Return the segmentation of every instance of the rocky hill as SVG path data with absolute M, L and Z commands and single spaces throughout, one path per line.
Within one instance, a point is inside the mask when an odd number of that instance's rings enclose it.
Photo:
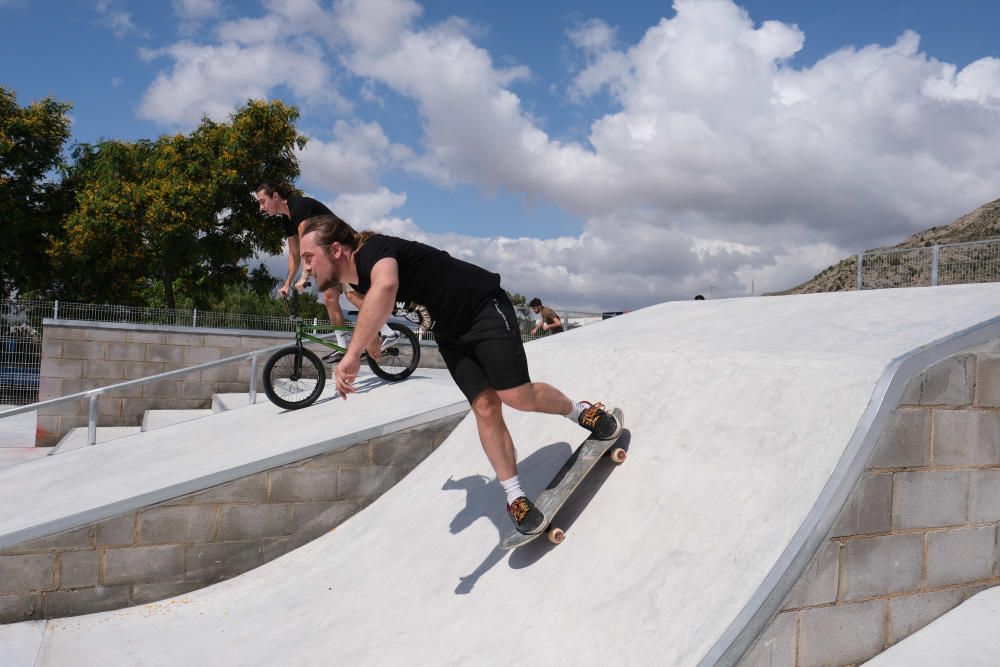
M 1000 238 L 1000 198 L 982 206 L 946 226 L 934 227 L 910 236 L 898 245 L 868 250 L 864 253 L 928 247 L 938 244 L 949 244 Z M 848 290 L 855 289 L 857 280 L 857 256 L 851 256 L 824 270 L 805 283 L 786 291 L 772 293 L 776 295 L 798 294 Z M 873 285 L 883 287 L 929 284 L 929 263 L 924 256 L 918 259 L 914 254 L 912 263 L 907 253 L 898 253 L 889 259 L 893 269 L 901 274 L 893 278 L 900 284 Z M 975 263 L 977 257 L 955 257 L 955 263 Z M 998 266 L 996 279 L 1000 281 L 1000 266 Z M 962 254 L 975 254 L 974 249 Z

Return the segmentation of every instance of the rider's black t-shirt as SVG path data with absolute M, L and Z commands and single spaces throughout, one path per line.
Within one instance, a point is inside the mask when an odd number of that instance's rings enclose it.
M 313 216 L 333 213 L 326 206 L 317 200 L 310 197 L 300 196 L 292 196 L 287 199 L 287 203 L 291 216 L 280 215 L 285 238 L 298 235 L 298 225 L 303 221 Z
M 454 258 L 446 252 L 418 242 L 379 234 L 369 238 L 355 255 L 359 283 L 353 287 L 363 295 L 371 288 L 371 271 L 375 264 L 383 258 L 392 257 L 398 262 L 399 284 L 396 299 L 411 309 L 419 305 L 425 306 L 434 322 L 433 330 L 438 334 L 455 335 L 462 333 L 482 304 L 496 293 L 500 285 L 500 276 L 476 265 Z

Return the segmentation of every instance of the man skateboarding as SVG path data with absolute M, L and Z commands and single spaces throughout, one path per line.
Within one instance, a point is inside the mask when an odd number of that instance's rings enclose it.
M 337 391 L 344 397 L 357 390 L 352 386 L 360 369 L 361 342 L 372 338 L 391 313 L 396 300 L 423 305 L 434 320 L 433 328 L 440 352 L 454 380 L 469 401 L 476 420 L 482 446 L 506 494 L 507 512 L 520 532 L 533 535 L 544 529 L 547 520 L 520 489 L 512 437 L 502 416 L 502 405 L 523 411 L 565 415 L 604 440 L 617 438 L 622 426 L 600 403 L 574 402 L 550 384 L 531 381 L 514 309 L 500 284 L 500 276 L 425 244 L 366 231 L 359 232 L 333 214 L 313 217 L 304 222 L 300 231 L 300 250 L 303 263 L 321 289 L 346 281 L 364 296 L 352 340 L 335 373 Z

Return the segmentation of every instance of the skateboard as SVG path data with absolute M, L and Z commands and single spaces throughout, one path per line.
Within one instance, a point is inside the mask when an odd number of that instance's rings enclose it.
M 500 549 L 511 550 L 524 545 L 543 535 L 547 535 L 550 542 L 559 545 L 565 538 L 565 532 L 554 523 L 555 515 L 569 499 L 575 490 L 603 456 L 608 455 L 614 463 L 621 464 L 626 458 L 626 452 L 624 448 L 616 446 L 621 438 L 621 434 L 617 439 L 609 440 L 587 439 L 575 450 L 535 501 L 536 508 L 543 513 L 549 523 L 545 529 L 536 534 L 523 534 L 514 529 L 500 542 Z M 623 412 L 616 407 L 612 412 L 624 431 Z

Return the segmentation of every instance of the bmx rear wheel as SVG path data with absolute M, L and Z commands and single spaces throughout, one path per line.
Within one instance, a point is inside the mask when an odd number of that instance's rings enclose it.
M 420 346 L 416 334 L 405 325 L 395 322 L 389 322 L 388 326 L 397 334 L 395 340 L 383 345 L 379 361 L 377 361 L 368 356 L 368 364 L 374 374 L 383 379 L 394 382 L 404 379 L 413 373 L 419 364 L 420 356 Z
M 266 395 L 276 405 L 291 410 L 307 407 L 317 399 L 324 389 L 326 376 L 323 364 L 317 355 L 308 349 L 293 347 L 280 349 L 268 359 L 263 370 L 263 384 Z

